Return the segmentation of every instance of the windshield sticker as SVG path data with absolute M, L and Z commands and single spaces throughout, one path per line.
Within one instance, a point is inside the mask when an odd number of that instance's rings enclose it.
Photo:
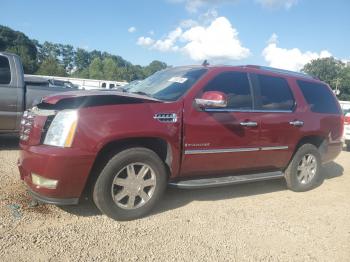
M 170 82 L 181 83 L 181 84 L 187 81 L 187 78 L 179 77 L 173 77 L 168 80 Z

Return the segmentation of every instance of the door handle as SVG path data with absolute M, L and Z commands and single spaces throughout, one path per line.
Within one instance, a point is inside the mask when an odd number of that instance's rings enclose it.
M 245 122 L 240 122 L 241 127 L 242 126 L 249 127 L 255 127 L 259 124 L 257 122 L 251 121 L 247 121 Z
M 290 121 L 289 124 L 297 127 L 300 127 L 304 125 L 304 122 L 299 120 L 293 120 L 295 121 Z

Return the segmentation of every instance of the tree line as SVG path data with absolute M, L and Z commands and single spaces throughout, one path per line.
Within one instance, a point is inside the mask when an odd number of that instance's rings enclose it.
M 316 77 L 325 82 L 329 84 L 333 90 L 338 90 L 337 97 L 338 95 L 339 100 L 343 100 L 350 101 L 350 62 L 345 63 L 340 60 L 336 59 L 333 57 L 324 58 L 313 60 L 309 63 L 305 65 L 302 71 Z
M 58 76 L 69 76 L 83 78 L 100 79 L 122 81 L 131 81 L 144 78 L 159 70 L 166 68 L 167 64 L 156 60 L 152 62 L 147 66 L 134 65 L 126 60 L 119 56 L 108 53 L 95 50 L 89 51 L 82 48 L 75 48 L 71 45 L 59 44 L 48 42 L 40 43 L 39 41 L 30 39 L 22 32 L 12 30 L 11 28 L 0 25 L 0 51 L 7 51 L 15 53 L 21 57 L 23 64 L 25 73 Z M 305 65 L 302 71 L 316 77 L 330 85 L 333 90 L 339 90 L 338 98 L 342 100 L 350 100 L 350 65 L 338 60 L 333 57 L 316 59 Z
M 36 40 L 28 38 L 24 33 L 17 31 L 5 26 L 0 26 L 0 51 L 6 51 L 18 54 L 21 57 L 25 73 L 30 74 L 34 74 L 58 76 L 67 76 L 83 78 L 98 79 L 121 81 L 131 81 L 144 78 L 158 71 L 167 67 L 166 63 L 156 60 L 152 62 L 147 66 L 134 65 L 120 56 L 114 55 L 109 53 L 96 50 L 88 51 L 82 48 L 76 48 L 71 45 L 53 43 L 45 41 L 43 44 Z

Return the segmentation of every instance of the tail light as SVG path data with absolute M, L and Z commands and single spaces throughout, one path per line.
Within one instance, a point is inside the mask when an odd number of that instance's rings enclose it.
M 350 125 L 350 116 L 348 113 L 344 118 L 344 125 Z

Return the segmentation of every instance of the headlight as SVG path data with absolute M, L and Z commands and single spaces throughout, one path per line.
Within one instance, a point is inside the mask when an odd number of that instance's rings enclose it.
M 49 145 L 61 147 L 70 147 L 73 141 L 74 136 L 77 124 L 78 115 L 76 110 L 65 110 L 57 113 L 48 130 L 44 140 L 44 145 Z

